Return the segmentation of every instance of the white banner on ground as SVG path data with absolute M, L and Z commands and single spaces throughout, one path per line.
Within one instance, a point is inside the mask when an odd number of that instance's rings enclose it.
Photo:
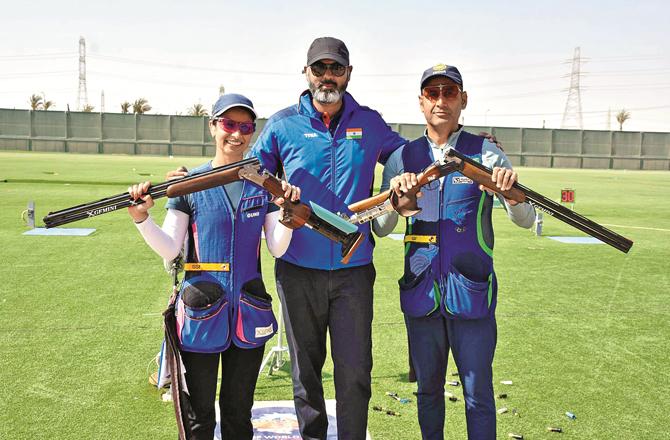
M 293 401 L 259 401 L 254 404 L 252 411 L 252 423 L 254 427 L 254 440 L 301 440 L 298 423 L 296 415 Z M 326 407 L 329 426 L 327 434 L 327 440 L 337 440 L 336 412 L 336 404 L 335 400 L 326 400 Z M 216 410 L 217 425 L 215 435 L 215 440 L 221 440 L 220 427 L 220 415 L 217 401 Z M 369 433 L 367 433 L 366 439 L 371 440 Z

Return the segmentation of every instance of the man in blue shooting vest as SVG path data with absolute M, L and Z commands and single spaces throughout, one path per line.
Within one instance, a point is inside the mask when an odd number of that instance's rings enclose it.
M 369 404 L 371 393 L 371 326 L 373 311 L 373 286 L 376 274 L 372 262 L 373 241 L 366 223 L 359 228 L 367 236 L 346 266 L 340 262 L 340 246 L 306 228 L 295 230 L 288 250 L 276 263 L 277 289 L 284 306 L 284 315 L 291 358 L 295 405 L 302 439 L 325 439 L 328 427 L 322 384 L 322 369 L 326 356 L 326 337 L 329 330 L 334 368 L 338 437 L 347 440 L 365 439 Z M 287 179 L 301 188 L 301 199 L 306 202 L 314 202 L 334 212 L 349 213 L 347 205 L 371 196 L 376 162 L 385 163 L 390 154 L 407 141 L 392 131 L 376 111 L 359 105 L 346 90 L 352 71 L 347 46 L 341 41 L 330 36 L 315 39 L 309 49 L 304 72 L 309 88 L 302 93 L 297 104 L 280 111 L 270 118 L 254 146 L 254 152 L 267 170 L 284 174 Z
M 410 355 L 415 369 L 418 385 L 418 416 L 423 439 L 443 439 L 445 412 L 444 388 L 449 350 L 453 355 L 463 387 L 469 439 L 496 439 L 496 414 L 492 382 L 492 366 L 497 336 L 495 313 L 497 298 L 497 281 L 493 265 L 494 238 L 492 224 L 493 195 L 460 173 L 452 173 L 423 187 L 418 198 L 419 213 L 407 219 L 405 239 L 405 260 L 403 277 L 399 281 L 401 307 L 404 313 L 410 344 Z M 500 148 L 483 137 L 467 133 L 458 122 L 461 112 L 467 105 L 467 94 L 463 89 L 463 80 L 457 67 L 440 64 L 426 70 L 421 77 L 419 104 L 427 123 L 425 134 L 393 153 L 385 165 L 382 191 L 391 187 L 398 195 L 417 184 L 416 174 L 453 148 L 492 169 L 492 180 L 501 191 L 509 189 L 517 179 L 510 162 Z M 521 204 L 501 198 L 510 219 L 520 227 L 529 228 L 533 223 L 535 215 L 533 207 L 526 203 Z M 379 236 L 389 233 L 397 223 L 397 215 L 390 215 L 375 229 Z

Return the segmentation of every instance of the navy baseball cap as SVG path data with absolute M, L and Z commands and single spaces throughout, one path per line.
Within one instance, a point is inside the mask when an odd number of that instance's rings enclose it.
M 213 106 L 212 111 L 212 118 L 216 118 L 228 110 L 235 107 L 243 107 L 252 113 L 254 121 L 257 117 L 257 115 L 254 109 L 252 101 L 243 95 L 232 93 L 221 95 Z
M 434 77 L 439 76 L 445 77 L 451 80 L 463 88 L 463 83 L 461 75 L 459 71 L 455 66 L 451 66 L 443 64 L 438 64 L 425 70 L 422 75 L 421 80 L 420 88 L 423 89 L 425 83 L 430 79 Z
M 322 37 L 314 40 L 308 49 L 307 58 L 307 67 L 318 61 L 325 59 L 331 59 L 345 66 L 349 66 L 349 52 L 344 42 L 338 39 L 331 37 Z

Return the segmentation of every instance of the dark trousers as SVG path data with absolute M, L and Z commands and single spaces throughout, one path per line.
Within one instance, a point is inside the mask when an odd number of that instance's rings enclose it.
M 415 318 L 405 317 L 410 343 L 410 352 L 416 373 L 418 385 L 417 403 L 419 423 L 423 440 L 443 440 L 445 414 L 445 405 L 444 390 L 449 350 L 451 349 L 459 374 L 463 388 L 465 404 L 468 440 L 496 440 L 496 413 L 492 381 L 492 365 L 497 338 L 496 318 L 490 318 L 475 320 L 463 320 L 447 319 L 438 312 L 427 317 Z
M 216 398 L 216 390 L 220 357 L 222 370 L 219 394 L 219 405 L 221 417 L 221 433 L 224 440 L 253 439 L 253 429 L 251 421 L 251 412 L 258 373 L 264 352 L 264 346 L 251 349 L 242 349 L 232 345 L 222 353 L 206 353 L 180 352 L 186 371 L 186 378 L 192 411 L 188 416 L 194 440 L 213 440 L 216 423 L 214 402 Z
M 350 440 L 365 439 L 367 425 L 368 405 L 371 394 L 371 371 L 372 367 L 371 342 L 371 325 L 373 314 L 373 287 L 376 274 L 373 264 L 331 271 L 303 268 L 278 259 L 275 268 L 278 292 L 284 306 L 284 318 L 288 343 L 290 349 L 295 406 L 302 439 L 326 439 L 328 424 L 322 382 L 322 370 L 326 356 L 327 330 L 330 334 L 331 351 L 334 367 L 338 438 Z

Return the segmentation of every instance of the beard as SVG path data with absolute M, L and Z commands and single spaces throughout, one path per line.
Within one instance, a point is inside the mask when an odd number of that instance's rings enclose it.
M 322 81 L 317 79 L 313 84 L 307 77 L 308 87 L 314 99 L 319 103 L 323 105 L 333 104 L 341 100 L 346 90 L 348 84 L 348 80 L 340 87 L 338 87 L 336 82 L 329 80 Z M 323 89 L 322 86 L 328 84 L 335 85 L 335 89 Z

